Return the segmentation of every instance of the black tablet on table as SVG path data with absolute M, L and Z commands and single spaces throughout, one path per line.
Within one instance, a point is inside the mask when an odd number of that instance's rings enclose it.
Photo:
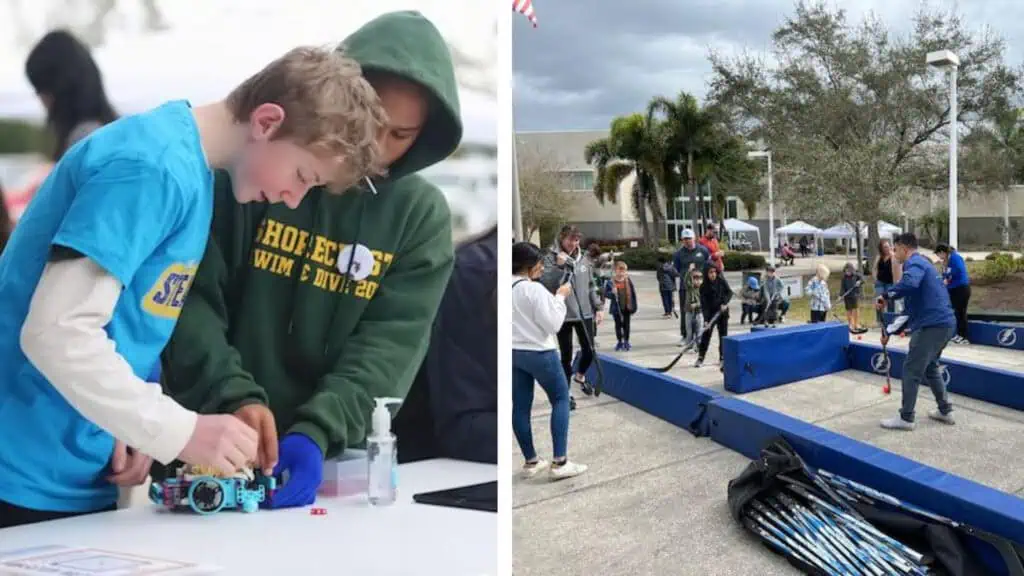
M 413 496 L 414 502 L 424 504 L 467 509 L 490 512 L 497 512 L 497 481 L 488 482 L 438 491 L 421 493 Z

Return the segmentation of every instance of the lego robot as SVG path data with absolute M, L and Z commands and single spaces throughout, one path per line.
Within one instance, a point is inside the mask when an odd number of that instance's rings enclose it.
M 211 470 L 206 470 L 195 467 L 184 467 L 178 469 L 175 477 L 169 478 L 160 483 L 154 482 L 150 485 L 149 497 L 152 502 L 172 510 L 190 510 L 201 515 L 213 514 L 225 509 L 240 509 L 246 513 L 256 512 L 262 502 L 272 497 L 277 487 L 275 478 L 250 469 L 244 469 L 228 477 Z

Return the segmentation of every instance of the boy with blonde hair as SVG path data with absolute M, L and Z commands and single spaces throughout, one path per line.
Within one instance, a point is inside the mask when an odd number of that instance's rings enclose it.
M 239 178 L 234 197 L 240 203 L 262 200 L 296 207 L 311 187 L 330 183 L 341 189 L 380 171 L 376 137 L 385 120 L 380 101 L 354 61 L 330 49 L 296 48 L 235 88 L 223 101 L 196 107 L 181 99 L 111 123 L 69 149 L 36 193 L 0 260 L 0 386 L 0 528 L 112 509 L 117 503 L 118 487 L 142 483 L 153 460 L 209 466 L 229 474 L 256 460 L 259 442 L 255 431 L 233 415 L 197 415 L 163 394 L 159 386 L 145 382 L 170 336 L 205 249 L 213 215 L 213 168 L 229 169 Z

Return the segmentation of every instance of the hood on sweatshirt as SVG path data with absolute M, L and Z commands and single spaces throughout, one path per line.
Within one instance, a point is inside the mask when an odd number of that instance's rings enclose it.
M 389 167 L 387 179 L 396 179 L 417 172 L 443 160 L 456 150 L 462 138 L 463 129 L 457 83 L 450 53 L 447 44 L 437 28 L 418 11 L 401 11 L 384 14 L 369 22 L 345 39 L 338 48 L 368 71 L 392 74 L 421 86 L 430 98 L 427 120 L 413 146 L 400 158 Z

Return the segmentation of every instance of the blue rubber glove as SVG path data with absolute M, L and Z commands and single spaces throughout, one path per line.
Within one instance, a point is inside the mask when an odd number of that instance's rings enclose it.
M 323 474 L 323 453 L 317 444 L 305 435 L 293 433 L 285 436 L 279 445 L 279 461 L 272 474 L 279 478 L 284 471 L 288 471 L 288 478 L 281 488 L 277 490 L 270 503 L 270 508 L 282 508 L 306 506 L 315 503 L 316 493 L 321 483 Z

